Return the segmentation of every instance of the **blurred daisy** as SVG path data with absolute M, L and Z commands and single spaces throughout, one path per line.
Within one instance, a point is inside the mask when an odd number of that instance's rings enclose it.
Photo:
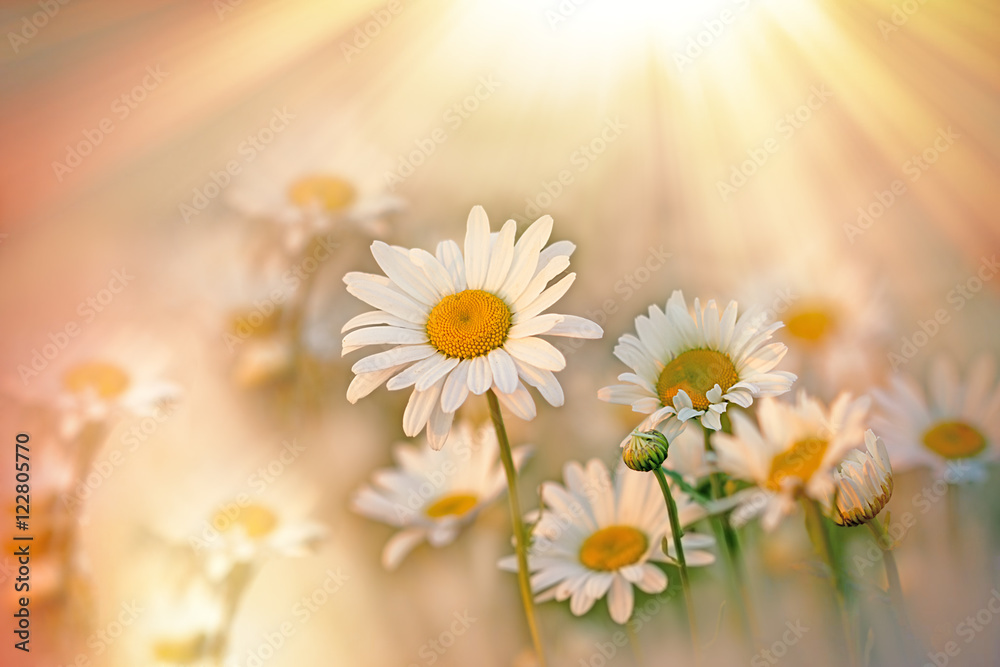
M 326 535 L 326 527 L 314 521 L 283 516 L 260 504 L 252 503 L 243 505 L 228 503 L 213 516 L 209 524 L 216 530 L 211 539 L 198 541 L 196 545 L 203 553 L 206 574 L 213 581 L 223 581 L 238 565 L 254 565 L 272 556 L 300 557 L 309 554 Z
M 783 266 L 787 274 L 758 281 L 748 298 L 749 303 L 771 303 L 770 311 L 786 325 L 775 335 L 788 345 L 788 353 L 782 363 L 783 367 L 797 374 L 811 392 L 822 391 L 832 396 L 841 390 L 864 391 L 876 381 L 882 366 L 881 346 L 889 330 L 885 304 L 880 291 L 874 288 L 869 277 L 857 267 L 841 260 L 834 263 L 826 257 L 807 256 L 806 261 L 799 261 L 793 266 Z
M 148 633 L 150 650 L 154 664 L 177 665 L 220 664 L 222 656 L 218 654 L 224 650 L 226 627 L 225 603 L 219 596 L 202 583 L 197 581 L 186 586 L 182 592 L 167 595 L 162 593 L 154 598 L 151 604 Z
M 865 434 L 866 452 L 852 450 L 839 468 L 834 473 L 834 481 L 836 485 L 836 507 L 832 514 L 835 523 L 845 526 L 854 526 L 863 524 L 874 519 L 890 500 L 893 488 L 892 470 L 884 442 L 869 429 Z
M 343 330 L 358 329 L 343 337 L 343 355 L 368 345 L 394 345 L 391 349 L 366 357 L 353 365 L 354 378 L 346 394 L 352 404 L 385 382 L 390 391 L 414 387 L 403 416 L 403 431 L 412 438 L 427 427 L 429 444 L 437 450 L 443 446 L 455 412 L 471 393 L 480 395 L 494 388 L 502 404 L 520 419 L 531 420 L 535 415 L 535 404 L 524 384 L 532 385 L 553 407 L 563 404 L 564 394 L 553 373 L 566 367 L 563 354 L 539 335 L 599 338 L 603 332 L 597 324 L 577 316 L 543 313 L 564 295 L 576 277 L 572 272 L 550 287 L 545 286 L 568 267 L 573 244 L 560 241 L 542 250 L 552 230 L 552 218 L 544 215 L 532 224 L 515 244 L 516 223 L 509 219 L 500 232 L 492 235 L 485 209 L 475 206 L 469 216 L 463 253 L 455 241 L 440 242 L 434 255 L 420 249 L 409 250 L 375 241 L 371 252 L 387 276 L 351 272 L 344 277 L 349 292 L 377 309 L 352 318 Z
M 58 414 L 59 432 L 64 439 L 71 440 L 77 436 L 87 423 L 103 422 L 116 415 L 151 416 L 166 403 L 179 399 L 181 392 L 179 385 L 162 378 L 167 359 L 160 348 L 129 338 L 56 359 L 28 389 L 14 388 L 10 391 L 22 394 L 26 402 L 52 406 Z
M 936 359 L 931 366 L 929 378 L 929 401 L 916 381 L 908 376 L 896 376 L 891 379 L 889 391 L 877 390 L 873 392 L 879 408 L 872 423 L 884 437 L 894 468 L 898 471 L 919 467 L 930 467 L 952 484 L 983 480 L 986 476 L 984 464 L 996 460 L 1000 447 L 1000 387 L 997 383 L 994 359 L 989 355 L 978 358 L 971 366 L 963 384 L 955 364 L 943 358 Z
M 541 492 L 543 507 L 533 530 L 529 559 L 532 587 L 538 602 L 569 599 L 572 613 L 579 616 L 589 611 L 597 600 L 607 596 L 610 615 L 616 623 L 625 624 L 633 614 L 634 586 L 652 595 L 667 589 L 667 575 L 656 563 L 671 562 L 675 555 L 671 543 L 669 555 L 662 551 L 663 538 L 670 534 L 669 518 L 655 477 L 619 466 L 613 483 L 608 469 L 601 460 L 593 459 L 585 466 L 571 461 L 564 466 L 565 486 L 555 483 L 544 483 Z M 703 549 L 714 544 L 711 537 L 686 532 L 682 539 L 688 566 L 703 566 L 714 562 L 714 556 Z M 682 525 L 687 525 L 704 517 L 706 512 L 677 489 L 673 491 Z M 501 569 L 517 571 L 517 558 L 511 556 L 500 560 Z
M 232 189 L 228 196 L 228 202 L 234 208 L 245 215 L 270 221 L 278 226 L 283 247 L 287 254 L 292 256 L 300 254 L 312 238 L 344 226 L 355 228 L 373 236 L 385 234 L 387 220 L 405 206 L 400 198 L 382 193 L 381 190 L 363 188 L 343 176 L 331 173 L 318 172 L 299 176 L 289 183 L 253 178 Z
M 715 471 L 714 460 L 714 455 L 706 451 L 703 431 L 698 428 L 685 428 L 670 441 L 669 454 L 662 467 L 676 472 L 683 476 L 686 482 L 694 486 Z
M 748 408 L 756 397 L 779 395 L 789 390 L 795 375 L 781 371 L 772 371 L 786 353 L 786 347 L 780 343 L 764 344 L 782 324 L 778 322 L 763 326 L 760 316 L 746 312 L 737 317 L 738 304 L 732 300 L 720 316 L 715 300 L 710 300 L 703 310 L 696 297 L 692 316 L 682 292 L 674 291 L 667 303 L 665 311 L 654 305 L 649 306 L 649 316 L 641 315 L 636 318 L 636 335 L 626 334 L 621 337 L 614 351 L 616 357 L 635 371 L 621 374 L 618 379 L 626 383 L 602 388 L 597 395 L 604 401 L 632 406 L 633 411 L 649 415 L 638 428 L 643 431 L 652 429 L 674 416 L 671 426 L 666 428 L 669 438 L 679 432 L 678 424 L 697 417 L 706 429 L 721 430 L 721 416 L 730 402 Z
M 473 521 L 481 510 L 495 501 L 505 489 L 505 475 L 498 458 L 499 452 L 497 437 L 491 425 L 485 424 L 474 431 L 471 423 L 463 421 L 455 425 L 450 434 L 446 451 L 438 452 L 425 443 L 422 447 L 406 444 L 397 445 L 393 454 L 399 467 L 379 470 L 373 475 L 373 486 L 363 486 L 352 498 L 352 509 L 361 515 L 401 528 L 386 544 L 382 556 L 382 565 L 388 569 L 395 569 L 414 547 L 425 541 L 437 548 L 453 542 L 461 529 Z M 515 465 L 519 469 L 530 453 L 530 447 L 522 446 L 512 452 Z
M 763 513 L 763 527 L 770 532 L 783 518 L 795 511 L 797 498 L 803 496 L 816 500 L 829 509 L 835 487 L 833 469 L 844 460 L 846 454 L 860 444 L 864 433 L 864 423 L 870 403 L 866 396 L 855 400 L 847 393 L 841 394 L 827 409 L 817 400 L 800 391 L 794 405 L 771 399 L 761 401 L 757 413 L 759 427 L 741 412 L 732 414 L 733 434 L 717 433 L 712 436 L 719 469 L 735 478 L 755 483 L 758 489 L 733 495 L 744 502 L 736 512 L 737 523 Z

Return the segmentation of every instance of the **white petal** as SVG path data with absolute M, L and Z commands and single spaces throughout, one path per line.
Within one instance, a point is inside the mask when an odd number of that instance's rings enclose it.
M 533 420 L 536 415 L 536 407 L 533 400 L 524 385 L 519 383 L 516 390 L 511 393 L 505 393 L 497 392 L 497 396 L 501 404 L 521 420 L 528 421 Z
M 443 295 L 437 291 L 428 279 L 425 273 L 413 264 L 406 251 L 392 247 L 381 241 L 374 241 L 371 246 L 372 253 L 376 261 L 388 277 L 393 281 L 394 285 L 418 301 L 431 306 L 437 303 Z
M 390 570 L 396 569 L 408 553 L 426 538 L 426 531 L 421 528 L 412 528 L 400 531 L 393 535 L 386 544 L 382 553 L 382 564 L 385 569 Z
M 514 238 L 516 231 L 516 221 L 508 220 L 503 226 L 491 250 L 488 271 L 483 288 L 487 291 L 496 294 L 506 279 L 514 256 Z
M 548 342 L 538 338 L 526 338 L 522 339 L 508 339 L 503 346 L 515 359 L 545 370 L 560 371 L 564 369 L 566 364 L 565 358 L 561 352 Z
M 403 429 L 406 436 L 415 437 L 425 427 L 435 403 L 439 398 L 443 381 L 439 381 L 439 383 L 424 391 L 413 390 L 403 414 Z
M 518 376 L 516 367 L 514 361 L 506 351 L 500 347 L 491 351 L 487 356 L 490 366 L 494 383 L 499 391 L 503 393 L 510 393 L 516 390 L 518 383 Z
M 634 592 L 632 586 L 626 581 L 624 577 L 616 576 L 609 591 L 608 600 L 609 611 L 612 618 L 617 624 L 625 624 L 631 616 L 633 609 Z
M 518 298 L 533 276 L 538 263 L 540 251 L 550 236 L 553 222 L 551 216 L 546 215 L 535 221 L 522 235 L 514 247 L 514 257 L 507 278 L 496 294 L 509 304 Z
M 389 344 L 397 345 L 404 344 L 417 344 L 427 342 L 426 332 L 417 329 L 413 329 L 389 326 L 375 326 L 355 330 L 349 333 L 344 337 L 343 342 L 345 349 L 354 346 L 378 345 Z
M 546 289 L 534 300 L 529 304 L 525 306 L 520 306 L 515 305 L 515 313 L 514 320 L 518 323 L 525 321 L 538 315 L 546 310 L 557 302 L 566 292 L 576 279 L 576 273 L 570 273 L 557 282 L 557 283 Z
M 408 328 L 420 328 L 420 325 L 404 320 L 384 311 L 376 310 L 363 313 L 352 318 L 342 327 L 341 333 L 360 327 L 376 325 L 389 325 Z
M 519 361 L 514 359 L 520 377 L 529 385 L 537 389 L 545 400 L 554 407 L 561 407 L 564 402 L 564 394 L 560 384 L 553 373 Z
M 464 402 L 467 397 L 469 392 L 468 381 L 468 376 L 471 365 L 470 360 L 462 360 L 459 364 L 449 375 L 445 382 L 441 398 L 441 407 L 444 412 L 454 413 Z
M 465 274 L 465 262 L 457 243 L 451 240 L 439 242 L 436 252 L 436 257 L 448 272 L 451 277 L 456 292 L 466 289 L 467 285 Z
M 407 345 L 398 347 L 363 358 L 354 364 L 351 370 L 357 374 L 366 373 L 395 367 L 423 359 L 437 352 L 431 345 Z
M 557 336 L 561 336 L 586 339 L 600 339 L 604 333 L 603 329 L 596 323 L 581 317 L 570 315 L 561 315 L 562 320 L 545 333 L 546 335 Z
M 521 338 L 550 333 L 551 329 L 563 321 L 565 316 L 557 314 L 544 314 L 536 317 L 521 321 L 510 328 L 508 335 L 509 338 Z
M 484 356 L 472 358 L 469 372 L 468 383 L 469 390 L 476 395 L 481 395 L 487 391 L 492 385 L 493 379 L 492 373 L 488 359 Z
M 366 396 L 380 386 L 396 372 L 396 366 L 384 369 L 366 373 L 359 373 L 352 380 L 347 391 L 347 398 L 350 403 L 355 403 L 360 399 Z
M 467 285 L 469 289 L 481 289 L 485 282 L 489 266 L 490 246 L 490 229 L 487 214 L 481 205 L 473 206 L 468 218 L 464 257 L 466 266 Z

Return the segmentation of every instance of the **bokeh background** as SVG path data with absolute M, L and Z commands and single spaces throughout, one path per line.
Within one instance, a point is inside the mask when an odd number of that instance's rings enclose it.
M 931 358 L 943 352 L 965 365 L 981 353 L 1000 353 L 999 279 L 988 268 L 1000 245 L 996 190 L 1000 149 L 1000 6 L 989 0 L 926 1 L 822 0 L 569 0 L 243 1 L 143 2 L 4 2 L 0 131 L 0 313 L 4 468 L 13 468 L 13 434 L 32 435 L 36 495 L 51 485 L 82 500 L 71 513 L 37 503 L 35 582 L 31 655 L 15 652 L 4 628 L 3 664 L 154 665 L 156 636 L 191 615 L 160 604 L 178 567 L 176 552 L 232 499 L 246 493 L 290 520 L 307 517 L 329 530 L 312 556 L 271 560 L 250 584 L 233 623 L 229 665 L 514 665 L 528 645 L 513 578 L 494 566 L 510 550 L 507 508 L 499 502 L 446 549 L 418 548 L 396 572 L 383 572 L 378 555 L 391 530 L 349 512 L 349 496 L 377 468 L 389 465 L 407 392 L 377 392 L 353 407 L 344 399 L 354 357 L 340 360 L 340 326 L 365 308 L 347 295 L 340 280 L 347 270 L 376 270 L 367 248 L 373 236 L 410 248 L 462 237 L 469 208 L 482 203 L 494 223 L 553 215 L 556 238 L 574 241 L 577 280 L 559 310 L 588 316 L 605 326 L 605 339 L 566 347 L 565 408 L 541 408 L 535 422 L 509 424 L 513 441 L 537 447 L 522 481 L 523 503 L 532 508 L 538 483 L 559 477 L 566 459 L 615 458 L 620 437 L 633 425 L 628 411 L 598 402 L 595 391 L 623 370 L 610 351 L 638 314 L 680 288 L 688 295 L 758 305 L 780 319 L 821 310 L 838 339 L 821 348 L 814 335 L 781 334 L 803 386 L 829 400 L 841 388 L 864 393 L 898 369 L 922 377 Z M 934 483 L 928 474 L 900 477 L 890 510 L 918 517 L 896 551 L 913 622 L 927 650 L 940 651 L 962 620 L 983 607 L 1000 581 L 996 477 L 923 509 L 914 500 Z M 273 223 L 291 182 L 313 173 L 336 173 L 367 196 L 399 199 L 378 227 L 335 226 L 335 253 L 312 274 L 292 366 L 274 365 L 268 347 L 228 346 L 233 319 L 276 285 L 284 228 Z M 787 664 L 843 665 L 826 589 L 800 521 L 789 521 L 774 535 L 747 528 L 749 567 L 765 647 L 798 620 L 810 629 L 782 660 Z M 77 359 L 117 353 L 181 390 L 163 417 L 116 420 L 79 471 L 59 438 L 59 369 Z M 603 609 L 576 620 L 562 603 L 539 608 L 554 665 L 601 664 L 595 649 L 616 631 Z M 697 571 L 700 613 L 720 665 L 750 661 L 734 636 L 720 571 Z M 667 602 L 638 635 L 647 664 L 689 664 L 681 606 Z M 1000 643 L 1000 619 L 949 659 L 955 665 L 996 664 Z M 858 576 L 864 622 L 885 627 L 874 567 Z M 442 654 L 425 651 L 465 611 L 477 620 Z M 334 572 L 347 578 L 305 619 L 297 610 Z M 35 375 L 20 372 L 69 325 L 75 331 Z M 291 441 L 303 448 L 262 485 L 254 474 L 278 460 Z M 891 641 L 872 645 L 873 664 L 903 664 Z M 290 620 L 295 631 L 261 661 L 268 635 Z M 4 600 L 12 605 L 12 560 L 4 554 Z M 635 664 L 635 655 L 622 649 L 607 664 Z M 483 420 L 486 408 L 472 400 L 462 412 Z M 12 495 L 13 473 L 4 472 L 4 505 Z M 81 491 L 77 483 L 95 471 L 101 479 Z M 863 553 L 868 534 L 857 534 L 850 546 Z M 125 438 L 136 424 L 145 436 L 136 444 Z M 241 173 L 220 177 L 234 160 Z

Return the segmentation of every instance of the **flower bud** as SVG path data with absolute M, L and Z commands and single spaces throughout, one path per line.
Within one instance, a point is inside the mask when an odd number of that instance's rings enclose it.
M 666 436 L 657 430 L 643 431 L 634 430 L 623 449 L 622 458 L 626 465 L 633 470 L 643 472 L 648 472 L 658 469 L 667 458 L 669 444 Z

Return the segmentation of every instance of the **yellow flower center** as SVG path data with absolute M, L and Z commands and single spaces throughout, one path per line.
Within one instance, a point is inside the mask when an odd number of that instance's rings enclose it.
M 427 322 L 426 329 L 429 341 L 435 348 L 447 357 L 470 359 L 484 355 L 497 348 L 501 347 L 506 340 L 511 324 L 512 315 L 510 309 L 499 297 L 481 290 L 465 290 L 445 297 L 431 310 Z
M 949 421 L 936 424 L 925 432 L 923 436 L 924 445 L 933 452 L 947 459 L 960 459 L 972 457 L 983 451 L 987 444 L 984 436 L 976 429 L 965 422 L 955 421 Z
M 773 491 L 779 491 L 783 480 L 792 477 L 799 479 L 802 483 L 806 483 L 819 468 L 821 464 L 829 443 L 822 439 L 813 437 L 798 441 L 789 449 L 774 456 L 772 460 L 769 477 L 764 486 Z
M 836 325 L 836 319 L 831 309 L 820 304 L 812 307 L 794 308 L 785 319 L 785 328 L 789 335 L 809 343 L 817 343 L 825 339 L 834 329 Z
M 333 176 L 315 175 L 305 177 L 291 184 L 288 191 L 289 200 L 294 204 L 301 207 L 307 207 L 317 205 L 326 212 L 335 212 L 343 209 L 353 203 L 356 197 L 356 191 L 350 183 L 340 178 Z
M 115 398 L 123 394 L 130 384 L 129 376 L 124 370 L 110 363 L 97 361 L 84 363 L 70 369 L 63 377 L 64 386 L 69 390 L 75 393 L 82 393 L 89 390 L 97 394 L 100 398 L 107 399 Z
M 679 390 L 685 390 L 695 408 L 701 410 L 708 409 L 710 402 L 705 394 L 718 384 L 724 394 L 739 379 L 734 365 L 727 355 L 714 350 L 704 349 L 692 349 L 680 354 L 667 364 L 661 373 L 656 385 L 656 390 L 663 405 L 667 406 L 672 405 L 673 400 Z
M 278 523 L 278 518 L 267 508 L 255 504 L 251 504 L 244 507 L 240 507 L 235 517 L 222 511 L 216 514 L 212 523 L 216 526 L 224 526 L 221 530 L 225 531 L 236 525 L 241 526 L 250 538 L 261 538 L 272 532 Z
M 259 309 L 253 309 L 235 312 L 231 314 L 229 324 L 229 333 L 242 340 L 250 338 L 262 338 L 271 336 L 279 331 L 284 313 L 283 308 L 279 304 L 266 313 Z
M 581 546 L 579 556 L 581 563 L 589 569 L 599 571 L 613 571 L 637 563 L 646 552 L 648 547 L 648 538 L 644 533 L 630 526 L 610 526 L 599 530 L 588 537 Z
M 477 505 L 478 499 L 475 494 L 467 493 L 456 493 L 443 496 L 426 508 L 425 512 L 428 517 L 436 519 L 448 516 L 460 517 L 466 514 L 470 511 Z
M 155 641 L 153 645 L 153 654 L 157 661 L 176 664 L 189 664 L 195 662 L 203 656 L 206 644 L 206 638 L 204 634 L 199 633 L 186 637 L 171 639 L 163 639 Z

